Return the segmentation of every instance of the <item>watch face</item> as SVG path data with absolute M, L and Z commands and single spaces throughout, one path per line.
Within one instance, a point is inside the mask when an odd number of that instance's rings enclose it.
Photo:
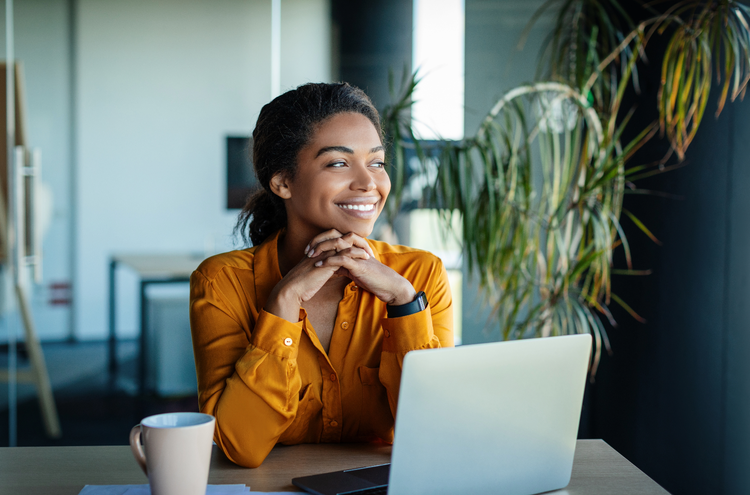
M 426 308 L 427 306 L 427 302 L 426 295 L 422 290 L 417 296 L 417 300 L 419 301 L 420 309 L 422 310 Z

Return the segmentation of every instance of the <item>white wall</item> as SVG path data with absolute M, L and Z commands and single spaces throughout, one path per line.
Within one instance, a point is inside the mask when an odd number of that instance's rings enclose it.
M 281 0 L 281 66 L 280 83 L 282 92 L 291 89 L 308 82 L 331 82 L 332 69 L 331 64 L 332 39 L 331 28 L 331 11 L 330 0 Z
M 218 251 L 231 248 L 231 231 L 237 211 L 225 211 L 225 134 L 251 132 L 260 107 L 270 99 L 270 0 L 158 0 L 79 0 L 77 16 L 77 173 L 77 259 L 75 285 L 76 337 L 83 339 L 105 338 L 107 330 L 107 271 L 109 255 L 116 252 L 201 252 L 212 243 Z M 307 81 L 327 81 L 330 77 L 330 28 L 328 0 L 290 0 L 282 2 L 282 90 Z M 135 284 L 128 288 L 123 286 L 120 313 L 131 318 L 119 319 L 121 335 L 136 335 Z

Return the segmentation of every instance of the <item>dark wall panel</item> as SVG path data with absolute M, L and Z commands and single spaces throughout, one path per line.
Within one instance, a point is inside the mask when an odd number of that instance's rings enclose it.
M 411 0 L 332 0 L 332 15 L 335 35 L 334 60 L 338 60 L 338 67 L 334 68 L 339 80 L 348 82 L 364 90 L 380 110 L 391 101 L 388 85 L 388 70 L 393 70 L 399 82 L 405 66 L 411 72 L 412 48 L 412 27 L 413 9 Z
M 724 365 L 725 381 L 725 419 L 723 431 L 724 447 L 723 467 L 724 473 L 724 493 L 750 493 L 750 404 L 750 101 L 737 102 L 730 109 L 733 127 L 730 144 L 730 170 L 731 196 L 729 200 L 731 220 L 729 243 L 730 277 L 727 286 L 727 322 L 724 334 L 725 361 Z
M 637 357 L 631 363 L 639 377 L 637 447 L 633 453 L 643 469 L 662 480 L 665 486 L 676 493 L 720 493 L 720 473 L 722 406 L 722 335 L 725 322 L 725 287 L 727 223 L 728 153 L 727 143 L 730 127 L 727 115 L 715 122 L 707 111 L 707 118 L 689 152 L 685 168 L 671 173 L 673 177 L 662 176 L 661 189 L 685 198 L 663 201 L 642 218 L 657 226 L 656 234 L 665 244 L 656 250 L 657 256 L 652 266 L 656 273 L 644 281 L 654 285 L 656 298 L 648 302 L 649 322 L 646 329 L 637 329 Z
M 592 392 L 591 436 L 601 437 L 674 494 L 750 493 L 746 466 L 750 463 L 750 429 L 748 422 L 750 390 L 747 329 L 750 324 L 748 273 L 747 253 L 750 247 L 750 205 L 744 191 L 750 188 L 750 171 L 743 161 L 750 138 L 750 106 L 743 104 L 728 105 L 718 119 L 714 118 L 718 93 L 714 90 L 697 136 L 688 152 L 684 167 L 638 183 L 639 187 L 670 193 L 683 199 L 629 195 L 624 206 L 634 212 L 664 244 L 657 247 L 630 222 L 623 220 L 638 268 L 653 268 L 653 276 L 616 279 L 612 288 L 649 321 L 644 325 L 636 322 L 623 311 L 615 311 L 620 326 L 610 330 L 614 354 L 606 358 Z M 654 119 L 659 70 L 646 66 L 642 71 L 646 92 L 633 100 L 640 106 L 642 126 Z M 662 157 L 666 147 L 658 138 L 648 145 L 640 157 L 642 163 Z M 660 60 L 656 39 L 651 47 L 651 60 Z

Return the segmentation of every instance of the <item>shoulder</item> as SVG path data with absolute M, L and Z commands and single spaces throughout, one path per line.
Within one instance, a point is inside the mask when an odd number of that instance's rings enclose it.
M 395 245 L 380 241 L 369 239 L 367 241 L 371 246 L 381 257 L 385 257 L 391 259 L 397 259 L 422 260 L 426 261 L 430 260 L 435 261 L 441 261 L 438 257 L 428 251 L 401 245 Z
M 252 272 L 253 270 L 256 247 L 252 247 L 247 249 L 231 251 L 212 256 L 204 260 L 195 271 L 193 275 L 211 282 L 231 272 Z
M 367 239 L 373 249 L 378 254 L 381 262 L 407 278 L 411 278 L 407 275 L 432 278 L 434 276 L 440 276 L 444 269 L 442 260 L 437 256 L 427 251 L 400 245 L 392 245 L 385 242 Z

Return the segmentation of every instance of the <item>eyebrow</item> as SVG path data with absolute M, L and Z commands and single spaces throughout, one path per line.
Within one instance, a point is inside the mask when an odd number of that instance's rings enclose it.
M 319 150 L 316 155 L 316 158 L 326 153 L 333 152 L 340 152 L 348 154 L 354 154 L 354 151 L 350 148 L 343 146 L 330 146 L 328 147 L 324 147 Z M 375 153 L 379 151 L 384 151 L 384 147 L 381 145 L 371 149 L 369 152 L 370 154 Z

